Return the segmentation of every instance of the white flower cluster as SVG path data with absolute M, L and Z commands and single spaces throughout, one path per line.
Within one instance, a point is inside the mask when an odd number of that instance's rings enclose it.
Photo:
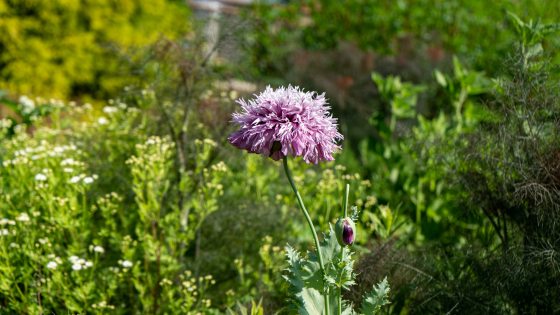
M 47 181 L 47 179 L 48 179 L 46 175 L 42 173 L 39 173 L 35 175 L 35 181 L 42 182 Z
M 103 112 L 106 114 L 110 115 L 114 113 L 118 112 L 119 108 L 118 108 L 114 106 L 106 106 L 103 108 Z
M 1 220 L 0 218 L 0 226 L 9 225 L 14 225 L 17 223 L 13 220 L 11 220 L 6 218 L 2 218 Z
M 22 222 L 26 222 L 30 221 L 30 218 L 28 214 L 24 212 L 22 213 L 20 213 L 16 218 L 16 220 Z
M 97 178 L 98 180 L 98 175 L 94 174 L 92 176 L 88 176 L 84 174 L 79 174 L 81 175 L 73 176 L 69 181 L 69 183 L 76 184 L 80 182 L 80 181 L 84 183 L 85 184 L 92 184 Z
M 109 100 L 109 104 L 111 104 L 111 106 L 106 106 L 103 108 L 103 113 L 110 117 L 117 112 L 122 109 L 122 110 L 127 109 L 127 105 L 118 101 L 117 106 L 112 106 L 115 102 L 113 100 Z M 100 125 L 106 125 L 109 123 L 109 119 L 104 116 L 102 116 L 97 119 L 97 123 Z
M 74 158 L 67 158 L 63 160 L 62 160 L 60 164 L 62 166 L 81 166 L 85 163 L 72 159 Z
M 105 117 L 102 116 L 98 118 L 97 123 L 100 125 L 105 125 L 109 123 L 108 119 Z
M 105 301 L 100 301 L 102 302 L 92 304 L 92 308 L 95 309 L 111 309 L 111 310 L 115 309 L 115 306 L 109 304 Z
M 16 224 L 17 223 L 13 220 L 7 219 L 8 218 L 3 218 L 1 219 L 0 220 L 0 226 L 5 226 L 10 225 L 12 226 Z M 0 229 L 0 236 L 6 236 L 10 235 L 10 230 L 7 229 L 7 228 L 4 228 Z M 16 233 L 15 229 L 14 231 L 13 229 L 11 234 L 15 235 Z
M 105 106 L 111 108 L 118 107 L 116 108 L 123 110 L 128 108 L 127 104 L 119 100 L 108 99 L 108 104 L 111 106 Z M 113 109 L 109 109 L 110 112 Z M 104 108 L 104 112 L 106 112 L 105 110 Z
M 41 141 L 39 145 L 35 147 L 28 147 L 14 152 L 14 158 L 11 160 L 7 160 L 3 161 L 3 166 L 7 167 L 11 165 L 25 165 L 30 163 L 30 161 L 35 161 L 43 159 L 50 157 L 60 157 L 64 156 L 66 152 L 71 151 L 79 152 L 74 144 L 68 145 L 56 146 L 52 147 L 49 143 L 45 141 Z
M 69 260 L 72 264 L 72 268 L 74 271 L 78 271 L 80 270 L 89 268 L 93 266 L 93 263 L 82 258 L 76 257 L 78 256 L 71 256 L 70 255 Z
M 53 270 L 55 270 L 61 263 L 62 265 L 62 260 L 60 257 L 53 255 L 55 254 L 51 254 L 47 256 L 50 260 L 46 265 L 47 268 Z
M 57 99 L 50 98 L 47 103 L 53 107 L 58 108 L 63 108 L 65 105 L 64 101 Z M 42 99 L 38 99 L 39 102 Z
M 127 260 L 119 260 L 118 262 L 123 268 L 127 269 L 132 267 L 133 265 L 133 263 L 131 261 Z
M 53 261 L 49 261 L 46 266 L 49 269 L 53 270 L 57 268 L 58 264 L 57 262 Z
M 90 245 L 89 250 L 90 248 L 90 251 L 97 253 L 102 254 L 106 251 L 105 250 L 102 246 L 96 245 Z
M 21 95 L 18 101 L 21 106 L 22 113 L 26 115 L 29 115 L 35 108 L 35 101 L 24 95 L 22 97 Z
M 11 127 L 13 123 L 12 120 L 4 118 L 3 118 L 1 119 L 0 120 L 0 130 L 2 129 L 6 129 Z

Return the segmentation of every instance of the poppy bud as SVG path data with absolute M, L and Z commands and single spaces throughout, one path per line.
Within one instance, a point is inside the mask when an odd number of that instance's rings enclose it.
M 342 246 L 352 245 L 354 243 L 356 235 L 356 231 L 354 222 L 348 217 L 342 218 L 338 220 L 335 226 L 335 231 L 339 244 Z

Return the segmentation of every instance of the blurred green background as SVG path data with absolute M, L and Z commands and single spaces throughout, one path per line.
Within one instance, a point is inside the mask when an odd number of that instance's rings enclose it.
M 237 150 L 225 140 L 234 127 L 229 124 L 237 97 L 249 97 L 266 86 L 295 85 L 326 94 L 345 140 L 335 162 L 315 166 L 294 161 L 296 179 L 319 229 L 324 231 L 341 215 L 343 185 L 351 184 L 350 204 L 358 207 L 357 284 L 344 294 L 356 304 L 372 285 L 387 276 L 391 285 L 390 306 L 382 312 L 394 314 L 552 314 L 560 312 L 560 125 L 558 77 L 560 2 L 536 0 L 498 1 L 375 0 L 239 1 L 105 0 L 0 0 L 0 314 L 89 313 L 93 314 L 292 314 L 289 288 L 282 275 L 286 267 L 284 245 L 310 249 L 313 243 L 278 163 Z

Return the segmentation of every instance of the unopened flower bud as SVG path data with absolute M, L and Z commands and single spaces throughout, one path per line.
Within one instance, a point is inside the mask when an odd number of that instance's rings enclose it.
M 342 246 L 352 245 L 354 243 L 356 235 L 356 230 L 354 222 L 348 217 L 342 218 L 338 220 L 335 226 L 335 231 L 339 244 Z

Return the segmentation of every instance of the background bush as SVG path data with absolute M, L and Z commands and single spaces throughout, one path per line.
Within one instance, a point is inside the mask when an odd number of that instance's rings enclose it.
M 14 94 L 24 94 L 49 98 L 92 98 L 101 99 L 115 96 L 131 80 L 130 63 L 123 52 L 140 48 L 151 44 L 161 37 L 179 38 L 192 28 L 189 11 L 180 1 L 157 0 L 153 1 L 128 0 L 124 1 L 80 1 L 76 0 L 52 1 L 30 0 L 19 1 L 1 0 L 0 5 L 0 65 L 0 84 L 2 88 Z

